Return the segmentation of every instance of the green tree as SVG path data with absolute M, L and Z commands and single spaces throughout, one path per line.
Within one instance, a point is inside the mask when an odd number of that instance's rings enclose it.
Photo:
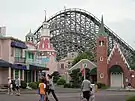
M 94 59 L 94 55 L 89 51 L 85 51 L 87 52 L 79 53 L 78 56 L 73 60 L 72 65 L 72 66 L 79 62 L 79 61 L 83 59 L 87 59 L 91 61 L 94 61 L 95 57 Z
M 84 78 L 83 77 L 81 71 L 80 73 L 80 68 L 77 69 L 73 70 L 71 74 L 70 73 L 71 81 L 70 82 L 72 83 L 72 87 L 78 88 L 78 86 L 79 88 Z M 90 75 L 90 69 L 88 68 L 85 69 L 86 73 L 86 76 L 89 77 Z
M 55 71 L 50 75 L 53 76 L 53 82 L 56 83 L 57 83 L 58 79 L 59 81 L 60 75 L 58 71 Z

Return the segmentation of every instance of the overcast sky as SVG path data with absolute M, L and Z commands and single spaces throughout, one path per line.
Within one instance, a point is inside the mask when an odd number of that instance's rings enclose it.
M 100 19 L 102 14 L 104 15 L 104 23 L 110 28 L 118 34 L 124 40 L 135 48 L 135 0 L 0 0 L 0 26 L 6 26 L 7 28 L 7 36 L 11 36 L 24 40 L 25 35 L 30 31 L 28 30 L 32 29 L 32 31 L 34 31 L 40 26 L 44 19 L 44 11 L 46 8 L 47 12 L 47 18 L 51 16 L 57 12 L 64 9 L 64 6 L 66 6 L 66 8 L 79 8 L 84 9 L 88 11 L 93 14 Z

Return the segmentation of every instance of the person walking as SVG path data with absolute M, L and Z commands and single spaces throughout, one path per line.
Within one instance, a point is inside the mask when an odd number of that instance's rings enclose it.
M 46 94 L 45 98 L 45 101 L 49 101 L 48 96 L 49 85 L 47 80 L 45 75 L 44 78 L 44 82 L 46 86 L 45 90 L 46 92 L 45 96 Z
M 11 78 L 9 76 L 8 79 L 8 94 L 13 95 L 12 87 L 13 87 Z
M 19 77 L 16 77 L 15 81 L 16 91 L 16 95 L 20 96 L 20 86 L 21 86 Z
M 42 78 L 41 83 L 39 83 L 39 91 L 40 97 L 40 101 L 44 101 L 45 100 L 45 96 L 46 92 L 45 90 L 46 86 L 44 82 L 44 78 L 43 80 Z
M 56 101 L 58 101 L 58 99 L 54 91 L 54 86 L 52 78 L 52 76 L 48 74 L 47 77 L 48 75 L 49 85 L 48 96 L 51 92 L 53 96 L 55 100 Z
M 83 93 L 83 98 L 84 98 L 88 101 L 89 101 L 90 97 L 91 93 L 90 95 L 92 89 L 91 88 L 91 83 L 88 76 L 87 78 L 86 76 L 86 79 L 84 79 L 81 86 L 81 90 Z

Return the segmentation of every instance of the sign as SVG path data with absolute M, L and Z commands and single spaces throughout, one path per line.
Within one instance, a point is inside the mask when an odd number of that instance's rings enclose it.
M 13 68 L 18 69 L 26 70 L 28 68 L 24 65 L 18 64 L 13 64 Z
M 84 63 L 83 66 L 85 68 L 87 68 L 87 63 Z
M 25 49 L 27 48 L 26 44 L 22 42 L 14 41 L 12 42 L 11 43 L 11 47 L 15 47 Z

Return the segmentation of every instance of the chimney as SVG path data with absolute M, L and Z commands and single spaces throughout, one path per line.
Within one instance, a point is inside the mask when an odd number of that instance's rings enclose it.
M 2 27 L 0 27 L 0 37 L 5 37 L 6 35 L 6 27 L 4 26 Z

